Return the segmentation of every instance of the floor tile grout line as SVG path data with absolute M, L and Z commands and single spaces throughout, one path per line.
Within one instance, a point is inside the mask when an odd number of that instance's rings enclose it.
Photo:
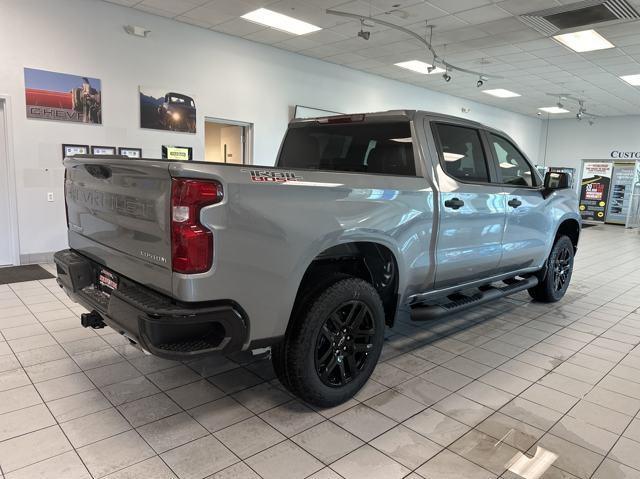
M 58 426 L 69 442 L 69 443 L 73 449 L 76 453 L 82 463 L 92 477 L 93 477 L 93 473 L 90 471 L 81 455 L 79 454 L 78 449 L 80 449 L 81 448 L 76 448 L 74 444 L 72 442 L 68 437 L 66 433 L 60 424 L 51 411 L 49 411 L 52 415 Z M 131 430 L 135 431 L 138 436 L 139 437 L 145 442 L 152 452 L 153 451 L 155 454 L 155 449 L 145 440 L 135 428 L 122 413 L 117 407 L 113 406 L 113 409 L 126 421 L 130 425 L 132 429 Z M 101 389 L 92 381 L 90 377 L 88 377 L 84 371 L 81 371 L 82 373 L 87 379 L 90 383 L 94 385 L 94 389 L 99 390 Z M 54 339 L 59 346 L 68 354 L 71 359 L 75 361 L 73 358 L 54 336 Z M 108 439 L 117 436 L 117 434 L 106 438 L 101 439 L 103 440 Z M 175 473 L 171 467 L 167 464 L 165 462 L 165 464 L 169 469 L 170 470 Z M 156 457 L 157 455 L 163 462 L 164 464 L 164 460 L 156 453 Z M 122 469 L 118 469 L 118 471 L 124 469 L 123 467 Z M 40 321 L 39 318 L 35 318 L 39 321 Z M 48 406 L 47 404 L 47 408 L 49 409 Z M 111 471 L 114 472 L 118 472 L 116 471 Z M 44 402 L 44 398 L 42 398 L 43 400 Z M 95 441 L 94 443 L 91 444 L 95 444 Z M 79 364 L 78 367 L 80 367 Z M 35 383 L 34 386 L 35 388 Z M 45 404 L 46 406 L 46 401 Z M 124 431 L 127 432 L 129 431 Z
M 57 419 L 53 414 L 48 405 L 42 396 L 40 392 L 35 386 L 33 382 L 26 372 L 24 372 L 24 368 L 22 368 L 24 373 L 28 377 L 31 384 L 40 398 L 42 403 L 49 413 L 55 422 L 55 425 L 60 431 L 64 436 L 68 443 L 76 454 L 88 473 L 93 476 L 90 472 L 86 464 L 69 438 Z M 63 453 L 52 456 L 39 461 L 34 462 L 17 469 L 15 470 L 19 470 L 50 459 L 58 456 L 64 454 L 64 451 Z M 29 434 L 36 431 L 45 429 L 53 426 L 46 426 L 48 427 L 38 429 L 25 434 Z M 15 438 L 10 438 L 6 441 L 13 439 Z M 11 345 L 8 346 L 11 348 Z
M 228 446 L 221 441 L 215 437 L 214 433 L 210 432 L 206 427 L 198 422 L 197 419 L 193 418 L 188 412 L 188 411 L 183 408 L 169 397 L 169 399 L 173 402 L 181 409 L 180 413 L 182 412 L 188 413 L 190 417 L 191 417 L 207 431 L 209 435 L 213 437 L 218 441 L 230 452 L 234 455 L 234 457 L 238 458 L 240 460 L 237 462 L 243 461 L 241 462 L 245 462 L 237 456 L 232 450 L 228 448 Z M 124 420 L 128 422 L 132 429 L 130 430 L 134 430 L 138 435 L 150 448 L 163 462 L 173 473 L 177 475 L 177 474 L 164 460 L 161 456 L 161 455 L 157 453 L 153 447 L 148 443 L 144 437 L 142 437 L 135 426 L 133 426 L 126 417 L 123 417 Z M 89 381 L 93 384 L 94 384 L 95 389 L 100 390 L 100 388 L 85 374 L 85 375 Z M 112 407 L 122 416 L 122 414 L 116 405 Z M 159 388 L 161 393 L 168 396 L 166 393 L 166 390 Z M 129 362 L 129 360 L 125 357 L 123 357 L 131 366 L 135 368 L 135 366 Z M 175 449 L 189 443 L 194 441 L 190 441 L 186 443 L 171 449 Z M 113 435 L 106 438 L 100 439 L 102 440 L 109 439 L 109 438 L 117 436 L 117 434 L 115 435 Z M 73 445 L 70 440 L 69 442 L 76 452 L 77 454 L 77 451 L 74 445 Z M 60 347 L 64 348 L 57 340 L 58 339 L 54 338 Z M 253 416 L 258 417 L 260 417 L 257 415 L 249 410 L 252 414 Z M 223 397 L 231 397 L 231 394 L 227 394 Z M 141 375 L 145 377 L 147 376 L 145 374 L 141 372 Z M 166 417 L 164 418 L 158 419 L 158 421 L 164 419 L 166 419 Z M 117 472 L 123 469 L 125 469 L 123 468 L 117 471 L 113 471 L 113 472 Z M 267 383 L 270 381 L 264 381 L 263 382 Z M 95 441 L 97 442 L 91 443 L 94 444 L 100 441 Z M 247 388 L 242 389 L 242 390 L 247 389 L 248 389 L 251 387 Z M 152 421 L 150 424 L 157 421 Z M 290 439 L 287 436 L 286 440 Z M 74 359 L 72 358 L 74 357 L 70 356 L 72 360 Z M 242 367 L 244 367 L 244 365 L 239 366 Z M 202 378 L 206 380 L 208 378 Z M 166 451 L 162 453 L 164 454 L 165 452 L 169 452 L 167 451 Z M 82 459 L 78 453 L 78 456 Z M 130 465 L 128 466 L 125 467 L 125 468 L 130 466 L 132 466 Z M 36 319 L 39 321 L 39 320 L 37 317 Z M 235 392 L 240 392 L 241 390 L 238 391 Z M 84 371 L 81 372 L 84 374 Z M 197 374 L 197 371 L 193 371 L 196 372 Z M 178 414 L 180 414 L 179 413 L 175 413 Z M 56 422 L 58 422 L 57 419 Z M 259 378 L 262 379 L 264 378 Z M 155 393 L 158 394 L 160 393 Z M 143 399 L 145 398 L 140 398 Z M 66 437 L 66 432 L 65 435 Z M 205 437 L 207 436 L 202 436 Z M 269 446 L 272 447 L 274 446 Z M 262 452 L 264 451 L 259 451 Z M 84 465 L 84 460 L 83 463 Z
M 515 397 L 519 397 L 528 389 L 539 382 L 541 380 L 553 371 L 562 364 L 563 364 L 571 357 L 579 352 L 582 348 L 581 349 L 575 352 L 565 360 L 562 361 L 562 363 L 556 366 L 551 370 L 550 370 L 542 377 L 537 381 L 532 383 L 532 385 L 527 388 L 520 393 L 521 394 L 515 395 L 514 400 L 516 398 Z M 567 414 L 575 405 L 571 407 L 571 409 L 563 414 L 561 418 L 558 419 L 550 428 L 545 431 L 544 430 L 545 434 L 550 434 L 550 430 L 560 421 L 564 418 Z M 527 321 L 521 325 L 525 325 L 532 321 L 536 320 L 536 319 L 540 318 L 549 312 L 550 311 L 548 311 L 539 315 L 534 318 L 531 318 Z M 530 349 L 536 345 L 542 342 L 549 337 L 554 335 L 556 333 L 552 333 L 539 341 L 525 350 L 526 351 Z M 611 328 L 618 324 L 623 319 L 627 317 L 630 313 L 628 314 L 622 318 L 621 318 L 614 324 L 609 328 L 602 333 L 600 334 L 603 334 Z M 502 408 L 502 406 L 499 410 L 494 410 L 491 408 L 494 412 L 493 411 L 492 415 L 501 410 Z M 572 324 L 581 319 L 575 319 L 577 320 L 571 322 L 570 324 Z M 473 430 L 477 430 L 476 428 L 478 424 L 471 429 Z M 593 311 L 595 311 L 604 305 L 601 306 L 592 310 Z M 519 327 L 519 326 L 509 331 L 511 332 Z M 583 347 L 583 348 L 587 346 L 591 342 L 587 343 Z M 596 339 L 601 336 L 596 336 L 592 341 Z M 503 335 L 498 337 L 498 338 L 504 336 L 504 334 L 510 334 L 508 333 L 504 333 Z M 460 356 L 465 353 L 462 353 L 456 356 L 456 357 Z M 569 326 L 569 325 L 568 325 L 561 328 L 563 329 Z M 471 378 L 475 381 L 479 379 L 480 378 L 476 379 Z M 490 372 L 496 369 L 497 368 L 493 368 Z M 465 398 L 475 402 L 477 402 L 467 398 Z M 576 444 L 575 444 L 576 446 L 583 447 Z M 441 400 L 441 401 L 445 399 L 446 399 L 446 397 L 442 399 Z M 482 433 L 483 432 L 478 430 L 478 432 Z M 508 310 L 512 312 L 513 309 Z M 627 292 L 628 291 L 634 287 L 631 287 Z M 500 475 L 504 474 L 504 472 L 500 474 Z M 450 446 L 447 446 L 447 450 L 448 448 Z M 465 435 L 469 433 L 467 431 L 467 433 Z M 568 441 L 566 442 L 570 442 L 572 441 Z M 525 451 L 525 453 L 527 452 L 529 451 Z M 516 358 L 514 357 L 515 358 L 510 358 L 512 359 Z M 459 390 L 463 388 L 458 389 Z M 498 389 L 500 388 L 495 388 Z M 447 396 L 448 397 L 451 395 Z M 580 400 L 579 398 L 578 401 Z M 542 437 L 545 435 L 541 436 Z M 450 451 L 453 452 L 455 451 Z
M 61 424 L 51 410 L 47 402 L 35 385 L 31 378 L 22 367 L 23 371 L 28 378 L 32 386 L 40 398 L 42 402 L 55 422 L 56 425 L 67 441 L 85 468 L 89 475 L 93 476 L 82 457 L 78 452 L 78 450 L 68 436 L 62 427 Z M 57 340 L 55 337 L 54 340 L 62 349 L 72 361 L 73 359 Z M 36 317 L 36 320 L 42 325 L 40 319 Z M 33 463 L 23 467 L 28 467 L 36 463 Z M 18 357 L 18 360 L 22 366 L 22 363 Z M 84 376 L 90 381 L 90 380 L 85 374 Z M 43 460 L 48 460 L 52 458 L 47 458 Z M 13 350 L 9 343 L 9 347 Z M 56 455 L 51 457 L 57 457 Z M 25 305 L 29 309 L 27 305 Z
M 124 358 L 126 359 L 130 361 L 130 358 Z M 456 333 L 451 333 L 451 335 L 455 334 Z M 480 380 L 478 379 L 471 379 L 474 380 Z M 518 327 L 519 326 L 515 326 L 515 328 L 514 329 Z M 460 330 L 464 329 L 462 328 L 458 329 Z M 418 375 L 414 376 L 414 377 L 418 377 L 416 376 Z M 564 326 L 565 328 L 567 327 L 565 326 Z M 256 415 L 255 412 L 254 415 Z M 444 336 L 439 336 L 442 337 Z M 412 372 L 411 374 L 413 375 Z M 543 312 L 542 314 L 544 314 Z M 519 322 L 518 324 L 520 324 Z M 552 332 L 551 334 L 553 334 Z M 446 337 L 445 335 L 444 337 Z M 475 346 L 474 344 L 473 346 Z M 513 359 L 512 357 L 511 359 Z
M 621 321 L 633 313 L 630 313 L 621 318 L 607 329 L 591 341 L 585 344 L 585 346 L 579 350 L 575 352 L 565 360 L 559 365 L 555 367 L 548 374 L 550 373 L 562 364 L 563 364 L 567 361 L 572 357 L 579 353 L 579 352 L 590 344 L 594 341 L 600 337 L 610 329 L 616 326 Z M 582 398 L 578 398 L 578 401 L 568 410 L 546 431 L 545 430 L 545 435 L 547 434 L 551 434 L 555 436 L 555 435 L 556 434 L 551 433 L 551 428 L 552 430 L 554 426 L 560 422 L 568 415 L 570 411 L 574 409 L 577 404 L 586 397 L 587 394 L 583 395 Z M 593 385 L 589 391 L 590 392 L 609 374 L 621 361 L 629 355 L 630 351 L 624 355 L 606 374 L 594 385 Z M 604 457 L 603 458 L 602 460 L 594 470 L 594 471 L 591 476 L 593 476 L 603 462 L 604 462 L 615 445 L 615 442 L 614 444 L 609 450 L 606 454 L 603 455 L 599 453 L 595 453 Z M 575 445 L 583 448 L 592 452 L 596 452 L 592 450 L 568 440 L 561 437 L 559 438 L 563 440 Z M 622 436 L 622 434 L 621 433 L 616 441 L 616 444 Z M 628 291 L 634 288 L 635 287 L 633 287 L 626 291 Z M 542 380 L 546 375 L 539 379 Z M 565 394 L 568 394 L 561 391 L 559 391 Z M 587 402 L 591 402 L 589 401 L 587 400 Z M 631 420 L 629 424 L 631 424 Z M 540 439 L 542 439 L 543 435 Z M 564 472 L 568 472 L 570 471 L 566 471 Z M 527 450 L 525 453 L 528 452 Z M 520 395 L 517 396 L 520 397 Z M 560 437 L 558 436 L 556 436 L 556 437 Z M 531 449 L 532 448 L 528 449 L 531 450 Z M 596 308 L 599 309 L 601 308 Z M 538 442 L 537 440 L 536 443 Z

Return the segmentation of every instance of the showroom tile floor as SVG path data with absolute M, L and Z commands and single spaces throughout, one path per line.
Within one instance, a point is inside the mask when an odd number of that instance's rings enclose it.
M 88 478 L 273 479 L 316 478 L 507 479 L 640 478 L 640 234 L 607 225 L 584 229 L 571 290 L 562 302 L 551 305 L 531 303 L 526 293 L 442 322 L 400 324 L 389 332 L 382 361 L 368 385 L 352 401 L 331 410 L 315 410 L 287 395 L 275 379 L 268 359 L 240 355 L 179 363 L 143 355 L 109 329 L 94 331 L 80 328 L 78 316 L 83 310 L 69 301 L 52 280 L 0 286 L 0 478 Z

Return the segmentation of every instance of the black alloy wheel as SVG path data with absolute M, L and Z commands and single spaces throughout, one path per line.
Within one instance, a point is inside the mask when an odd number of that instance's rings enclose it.
M 563 290 L 568 286 L 568 282 L 573 264 L 573 246 L 564 244 L 557 252 L 556 256 L 553 261 L 552 267 L 553 283 L 555 291 L 559 292 Z
M 355 379 L 363 369 L 374 346 L 375 328 L 372 312 L 364 302 L 359 300 L 350 300 L 337 307 L 327 318 L 322 326 L 316 343 L 315 356 L 315 364 L 317 373 L 324 384 L 331 387 L 342 387 Z
M 546 271 L 541 271 L 539 278 L 539 283 L 534 287 L 528 290 L 530 296 L 536 300 L 544 302 L 555 302 L 561 299 L 565 295 L 570 283 L 574 262 L 575 247 L 569 237 L 562 235 L 556 239 L 548 258 Z
M 372 284 L 362 279 L 342 274 L 335 274 L 303 294 L 292 314 L 292 318 L 284 340 L 272 346 L 272 363 L 277 376 L 283 385 L 292 393 L 309 404 L 320 407 L 333 407 L 350 399 L 365 385 L 376 365 L 383 347 L 386 317 L 383 304 L 377 291 Z

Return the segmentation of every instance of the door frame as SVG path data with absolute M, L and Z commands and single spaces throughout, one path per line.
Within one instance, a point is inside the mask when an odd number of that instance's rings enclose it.
M 243 164 L 246 165 L 253 165 L 253 149 L 254 135 L 253 131 L 254 125 L 253 123 L 226 119 L 214 117 L 205 116 L 204 120 L 205 124 L 208 122 L 227 125 L 230 126 L 238 126 L 243 127 L 245 136 L 244 141 Z M 206 126 L 205 128 L 205 139 L 206 137 Z
M 0 101 L 3 105 L 5 131 L 4 132 L 6 143 L 5 155 L 6 159 L 8 195 L 9 225 L 9 235 L 12 247 L 12 265 L 20 265 L 19 229 L 18 224 L 16 183 L 13 139 L 12 128 L 13 123 L 12 118 L 12 103 L 10 95 L 6 94 L 0 93 Z

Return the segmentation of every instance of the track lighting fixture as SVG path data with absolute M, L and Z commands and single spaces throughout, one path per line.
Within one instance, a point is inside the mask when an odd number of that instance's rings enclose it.
M 451 81 L 452 78 L 448 71 L 443 74 L 443 78 L 447 83 Z
M 484 84 L 484 81 L 481 79 L 480 78 L 477 82 L 477 88 L 481 88 Z
M 357 36 L 367 41 L 370 39 L 371 33 L 370 31 L 364 31 L 364 27 L 365 25 L 364 20 L 361 20 L 361 29 L 358 33 Z
M 370 36 L 370 32 L 364 31 L 364 26 L 381 26 L 398 31 L 414 39 L 424 46 L 433 58 L 433 65 L 438 65 L 438 69 L 432 72 L 438 74 L 440 69 L 447 69 L 449 72 L 453 70 L 475 76 L 481 76 L 484 83 L 488 78 L 497 79 L 502 79 L 503 77 L 496 75 L 491 75 L 454 65 L 445 61 L 443 56 L 438 55 L 432 43 L 433 25 L 426 23 L 427 33 L 426 38 L 412 29 L 387 21 L 379 15 L 374 16 L 364 16 L 360 13 L 345 12 L 331 9 L 327 9 L 326 14 L 354 19 L 361 23 L 361 29 L 357 36 L 367 40 Z M 399 3 L 386 13 L 405 19 L 404 12 L 397 9 L 400 5 Z M 448 73 L 445 80 L 450 81 L 451 77 Z M 443 49 L 446 49 L 446 45 L 443 45 Z

